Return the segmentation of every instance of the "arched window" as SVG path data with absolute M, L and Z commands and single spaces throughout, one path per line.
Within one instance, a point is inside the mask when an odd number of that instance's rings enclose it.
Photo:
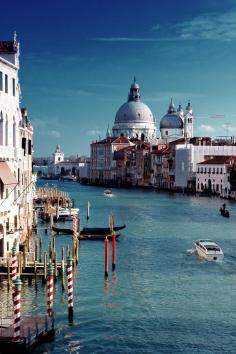
M 0 145 L 3 145 L 3 128 L 4 130 L 3 125 L 3 115 L 1 111 L 0 116 Z
M 13 147 L 16 147 L 16 126 L 15 117 L 13 117 Z
M 8 146 L 8 118 L 6 114 L 5 128 L 5 146 Z

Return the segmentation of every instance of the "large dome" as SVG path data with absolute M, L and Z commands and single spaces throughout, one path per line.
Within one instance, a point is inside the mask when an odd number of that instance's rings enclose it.
M 126 123 L 144 123 L 153 124 L 154 122 L 153 114 L 152 113 L 148 106 L 140 101 L 128 101 L 121 106 L 117 112 L 115 119 L 115 124 Z

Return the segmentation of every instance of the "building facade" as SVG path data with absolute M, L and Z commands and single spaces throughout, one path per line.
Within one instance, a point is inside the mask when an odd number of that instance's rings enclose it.
M 5 257 L 10 252 L 14 242 L 15 242 L 18 250 L 20 245 L 23 245 L 29 232 L 32 227 L 33 219 L 33 200 L 35 189 L 35 177 L 32 173 L 32 147 L 33 129 L 28 119 L 26 109 L 20 109 L 20 100 L 21 92 L 18 74 L 19 68 L 19 44 L 14 37 L 14 41 L 0 41 L 0 191 L 0 257 Z

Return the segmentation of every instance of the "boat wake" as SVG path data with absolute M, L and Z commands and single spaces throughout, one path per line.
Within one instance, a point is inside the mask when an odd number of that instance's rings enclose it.
M 196 253 L 196 250 L 194 249 L 190 249 L 186 250 L 186 252 L 187 255 L 192 255 Z

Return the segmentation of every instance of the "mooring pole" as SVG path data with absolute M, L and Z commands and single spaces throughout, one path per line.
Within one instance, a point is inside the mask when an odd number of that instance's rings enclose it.
M 21 308 L 21 287 L 22 283 L 19 276 L 18 276 L 15 281 L 14 283 L 15 287 L 14 298 L 14 329 L 13 340 L 16 342 L 20 340 L 20 326 Z
M 72 268 L 73 258 L 70 256 L 68 256 L 67 261 L 67 273 L 68 291 L 68 315 L 69 321 L 73 320 L 73 275 Z
M 114 271 L 116 267 L 116 235 L 114 231 L 113 230 L 112 237 L 112 270 Z
M 51 317 L 53 314 L 53 266 L 51 262 L 51 260 L 48 265 L 48 269 L 47 286 L 47 312 L 49 317 Z
M 104 241 L 104 246 L 105 250 L 104 248 L 105 253 L 104 251 L 105 259 L 105 278 L 109 277 L 108 276 L 108 265 L 109 249 L 109 242 L 107 236 Z

